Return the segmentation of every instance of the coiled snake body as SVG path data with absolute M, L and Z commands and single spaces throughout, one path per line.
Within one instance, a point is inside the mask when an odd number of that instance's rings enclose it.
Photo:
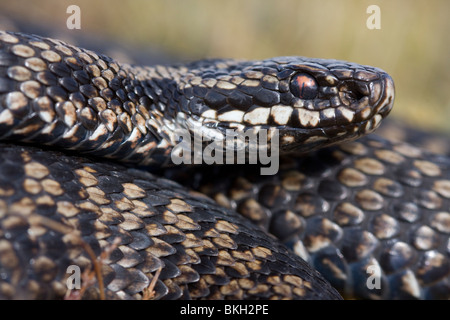
M 138 67 L 120 64 L 107 57 L 54 40 L 31 35 L 0 32 L 0 135 L 1 139 L 0 172 L 0 298 L 61 298 L 68 295 L 68 267 L 78 267 L 85 272 L 83 298 L 143 298 L 150 287 L 153 298 L 185 298 L 242 299 L 259 298 L 332 299 L 340 297 L 334 286 L 344 295 L 365 298 L 449 298 L 449 217 L 450 161 L 405 144 L 394 144 L 380 138 L 364 138 L 359 142 L 313 151 L 320 148 L 357 138 L 374 130 L 392 108 L 394 92 L 392 79 L 381 70 L 340 61 L 286 57 L 258 61 L 208 60 L 177 66 Z M 238 132 L 278 129 L 281 152 L 288 157 L 281 162 L 281 172 L 275 176 L 258 176 L 247 165 L 234 181 L 231 176 L 241 170 L 235 166 L 208 167 L 191 174 L 185 167 L 164 172 L 169 179 L 148 173 L 142 166 L 158 167 L 169 162 L 171 153 L 178 141 L 175 132 L 182 129 L 217 140 L 224 139 L 228 128 Z M 209 192 L 222 206 L 201 194 L 188 190 L 173 181 L 187 176 L 191 186 Z M 368 286 L 369 271 L 377 270 L 378 285 Z M 263 231 L 263 226 L 284 241 L 285 246 Z M 309 261 L 321 274 L 293 252 Z

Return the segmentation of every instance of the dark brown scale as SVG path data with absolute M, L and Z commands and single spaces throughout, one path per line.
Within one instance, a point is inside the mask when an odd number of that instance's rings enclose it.
M 74 92 L 78 91 L 78 83 L 71 77 L 64 77 L 60 79 L 59 82 L 66 90 L 70 92 Z
M 99 113 L 105 110 L 107 105 L 103 98 L 97 97 L 93 97 L 95 98 L 89 98 L 87 102 L 89 106 L 91 106 L 94 111 L 98 113 Z
M 375 236 L 371 233 L 360 229 L 354 228 L 354 230 L 347 230 L 344 237 L 342 247 L 342 252 L 343 254 L 349 262 L 356 262 L 368 257 L 372 254 L 379 244 L 379 243 Z
M 205 96 L 209 91 L 206 87 L 196 86 L 193 88 L 193 92 L 194 96 L 198 97 L 199 98 L 204 98 Z
M 436 230 L 443 233 L 450 234 L 450 213 L 446 212 L 441 212 L 434 214 L 430 219 L 430 225 Z
M 144 89 L 138 85 L 137 84 L 134 88 L 134 93 L 139 97 L 143 97 L 145 93 L 144 94 Z
M 134 92 L 130 92 L 127 94 L 127 98 L 129 98 L 126 100 L 129 100 L 134 103 L 137 103 L 138 101 L 138 97 Z
M 282 79 L 279 83 L 279 91 L 282 93 L 281 96 L 280 102 L 284 103 L 292 100 L 292 94 L 289 93 L 289 81 L 283 80 Z
M 333 220 L 337 222 L 340 226 L 355 225 L 359 225 L 363 221 L 365 217 L 364 212 L 359 208 L 348 202 L 343 202 L 334 209 L 333 215 Z
M 57 78 L 54 74 L 47 70 L 37 73 L 35 77 L 37 81 L 38 81 L 45 85 L 52 86 L 56 86 L 57 84 Z
M 36 98 L 41 95 L 42 95 L 44 88 L 37 82 L 33 80 L 29 81 L 27 81 L 22 83 L 20 86 L 20 90 L 29 98 Z
M 15 66 L 17 67 L 12 67 L 8 68 L 7 73 L 8 77 L 15 80 L 20 81 L 25 81 L 31 79 L 31 72 L 27 69 L 23 67 L 19 66 Z
M 237 209 L 242 215 L 250 220 L 257 225 L 265 226 L 269 220 L 269 211 L 265 208 L 259 203 L 253 199 L 249 199 L 240 203 Z
M 263 78 L 261 81 L 261 86 L 266 89 L 276 91 L 280 90 L 279 89 L 279 82 L 277 81 L 272 81 L 274 82 L 268 81 Z
M 94 78 L 100 76 L 101 74 L 100 69 L 96 66 L 88 63 L 91 63 L 87 60 L 85 60 L 83 61 L 87 64 L 84 69 L 85 69 L 88 74 L 90 78 Z
M 55 101 L 58 102 L 66 101 L 68 96 L 66 91 L 62 88 L 58 86 L 52 86 L 47 88 L 46 93 L 49 96 Z
M 100 77 L 97 77 L 92 80 L 93 85 L 99 89 L 100 90 L 105 89 L 107 86 L 107 84 L 106 80 Z
M 443 201 L 442 203 L 442 198 L 437 195 L 434 191 L 428 190 L 421 190 L 418 196 L 418 204 L 425 208 L 430 209 L 441 209 L 442 207 Z
M 329 210 L 329 203 L 322 198 L 316 195 L 309 192 L 301 193 L 296 197 L 294 206 L 293 207 L 294 211 L 302 216 L 307 217 L 318 214 L 322 214 Z
M 270 233 L 274 235 L 279 239 L 283 241 L 287 241 L 295 235 L 298 234 L 302 234 L 305 228 L 306 224 L 303 218 L 289 210 L 284 210 L 280 212 L 276 212 L 271 220 L 269 229 Z M 238 211 L 241 212 L 241 211 L 238 207 Z
M 125 91 L 122 89 L 118 89 L 116 92 L 116 96 L 122 101 L 126 101 L 127 99 L 127 97 Z
M 11 92 L 5 95 L 4 98 L 4 104 L 13 115 L 18 118 L 23 117 L 30 110 L 30 106 L 25 101 L 25 97 L 21 92 L 15 91 L 16 92 Z M 46 97 L 42 99 L 49 99 Z
M 97 117 L 93 110 L 88 107 L 84 107 L 86 108 L 81 109 L 78 114 L 78 118 L 82 124 L 86 129 L 92 130 L 96 127 L 97 121 Z
M 132 102 L 128 101 L 124 103 L 123 102 L 122 108 L 123 106 L 123 110 L 127 112 L 128 114 L 132 116 L 135 112 L 135 106 Z
M 233 106 L 238 108 L 243 111 L 247 110 L 252 104 L 253 102 L 251 96 L 239 91 L 234 90 L 227 98 L 228 103 Z
M 337 177 L 342 184 L 348 186 L 348 187 L 363 186 L 367 184 L 368 180 L 367 176 L 358 170 L 356 170 L 352 168 L 345 168 L 339 172 Z
M 388 215 L 384 214 L 380 214 L 373 218 L 373 219 L 370 223 L 370 229 L 373 234 L 379 239 L 390 239 L 398 236 L 399 226 L 398 221 Z
M 85 106 L 86 102 L 86 99 L 83 94 L 80 93 L 82 92 L 74 92 L 69 95 L 69 100 L 72 101 L 77 109 L 81 109 Z
M 381 209 L 384 205 L 384 200 L 382 196 L 378 193 L 372 190 L 368 189 L 364 189 L 359 191 L 355 194 L 355 199 L 354 199 L 359 206 L 363 209 L 370 210 L 377 210 Z
M 64 63 L 53 63 L 48 65 L 49 70 L 59 77 L 63 78 L 66 77 L 70 78 L 72 73 L 69 67 Z
M 211 106 L 216 109 L 217 109 L 223 106 L 227 103 L 227 96 L 224 95 L 216 91 L 212 90 L 208 92 L 205 97 L 205 101 Z
M 18 59 L 16 55 L 9 53 L 11 52 L 6 52 L 2 50 L 0 53 L 0 65 L 3 66 L 9 66 L 16 65 L 18 61 Z
M 388 272 L 394 272 L 411 266 L 416 262 L 417 254 L 414 249 L 410 247 L 407 243 L 398 241 L 384 250 L 380 258 L 380 262 L 384 269 Z
M 310 219 L 306 227 L 304 242 L 307 249 L 311 252 L 316 252 L 323 248 L 328 247 L 330 244 L 339 242 L 343 236 L 343 232 L 341 228 L 337 225 L 328 219 L 316 216 Z
M 423 181 L 422 176 L 419 171 L 418 171 L 414 169 L 408 169 L 400 168 L 397 172 L 398 177 L 401 182 L 408 185 L 415 187 L 419 187 Z
M 412 241 L 414 246 L 419 250 L 427 250 L 436 249 L 440 243 L 440 239 L 438 235 L 434 230 L 427 226 L 421 226 L 415 230 L 412 235 Z
M 109 88 L 105 88 L 100 91 L 100 96 L 102 97 L 109 102 L 110 101 L 114 99 L 115 95 L 113 91 Z
M 375 190 L 382 194 L 386 196 L 395 197 L 399 197 L 403 196 L 404 192 L 404 190 L 401 184 L 390 179 L 382 178 L 376 179 L 373 185 L 374 190 Z
M 347 191 L 343 185 L 336 181 L 330 180 L 324 180 L 319 184 L 317 192 L 324 198 L 328 200 L 341 200 L 347 197 L 348 195 Z
M 280 208 L 284 206 L 290 200 L 290 196 L 281 186 L 273 184 L 264 185 L 260 190 L 258 197 L 260 203 L 266 207 L 271 208 Z
M 343 258 L 341 253 L 339 250 L 329 247 L 328 247 L 323 250 L 320 250 L 313 258 L 313 263 L 316 268 L 328 279 L 330 279 L 330 283 L 337 288 L 344 288 L 349 280 L 348 276 L 349 272 L 349 267 L 346 262 Z
M 256 105 L 267 106 L 272 106 L 278 104 L 280 101 L 280 97 L 278 93 L 273 91 L 264 89 L 265 88 L 261 88 L 255 96 L 254 100 Z
M 87 85 L 81 85 L 79 89 L 82 94 L 87 98 L 92 98 L 97 97 L 98 93 L 96 89 L 91 85 L 89 84 L 85 84 Z
M 245 94 L 253 97 L 257 95 L 257 94 L 262 88 L 259 86 L 261 85 L 255 86 L 249 86 L 244 84 L 240 84 L 237 89 Z
M 430 284 L 446 276 L 450 267 L 450 265 L 447 258 L 442 254 L 433 250 L 434 251 L 428 251 L 423 255 L 421 260 L 419 263 L 418 276 L 421 281 L 426 284 Z
M 426 131 L 415 128 L 414 129 L 399 121 L 390 119 L 384 120 L 377 132 L 382 136 L 395 141 L 404 141 L 422 149 L 437 154 L 446 155 L 450 155 L 449 145 L 447 140 L 447 136 L 441 134 L 437 132 Z
M 1 78 L 0 81 L 0 93 L 4 93 L 14 91 L 15 87 L 15 85 L 14 81 L 5 78 Z
M 69 171 L 66 171 L 66 169 L 64 165 L 60 163 L 52 163 L 48 168 L 50 172 L 55 178 L 58 181 L 64 182 L 71 181 L 75 177 L 73 173 Z

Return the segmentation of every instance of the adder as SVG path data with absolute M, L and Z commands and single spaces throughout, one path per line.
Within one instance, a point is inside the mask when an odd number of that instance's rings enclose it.
M 380 69 L 341 61 L 294 57 L 281 57 L 258 61 L 206 60 L 181 65 L 144 67 L 122 64 L 106 56 L 56 40 L 28 34 L 0 32 L 0 297 L 35 299 L 81 298 L 154 299 L 338 299 L 344 297 L 369 298 L 449 298 L 449 247 L 450 160 L 404 143 L 395 143 L 373 135 L 349 142 L 375 130 L 393 107 L 394 87 L 392 78 Z M 280 172 L 272 177 L 259 175 L 259 166 L 228 165 L 174 168 L 161 172 L 159 168 L 170 165 L 175 146 L 180 142 L 176 132 L 182 130 L 217 141 L 226 139 L 227 129 L 240 133 L 269 131 L 269 145 L 276 142 L 273 133 L 279 133 Z M 71 272 L 80 269 L 82 282 L 78 288 Z M 181 186 L 175 180 L 188 184 L 190 188 Z

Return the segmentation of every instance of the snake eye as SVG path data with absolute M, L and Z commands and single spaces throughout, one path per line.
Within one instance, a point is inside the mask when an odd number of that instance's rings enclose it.
M 301 73 L 294 76 L 291 81 L 290 85 L 290 89 L 293 94 L 297 97 L 301 99 L 312 99 L 316 97 L 318 92 L 318 86 L 316 80 L 310 75 L 303 73 Z

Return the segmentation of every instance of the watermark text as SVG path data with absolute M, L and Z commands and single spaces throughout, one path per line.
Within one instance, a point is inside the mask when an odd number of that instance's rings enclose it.
M 277 173 L 279 168 L 279 134 L 278 130 L 270 130 L 261 129 L 256 133 L 250 130 L 243 133 L 231 129 L 227 129 L 225 135 L 220 139 L 212 139 L 204 135 L 200 132 L 194 132 L 193 137 L 188 130 L 181 129 L 175 131 L 175 137 L 179 142 L 173 149 L 171 155 L 172 162 L 177 165 L 182 164 L 260 164 L 268 167 L 261 167 L 261 175 L 273 175 Z

